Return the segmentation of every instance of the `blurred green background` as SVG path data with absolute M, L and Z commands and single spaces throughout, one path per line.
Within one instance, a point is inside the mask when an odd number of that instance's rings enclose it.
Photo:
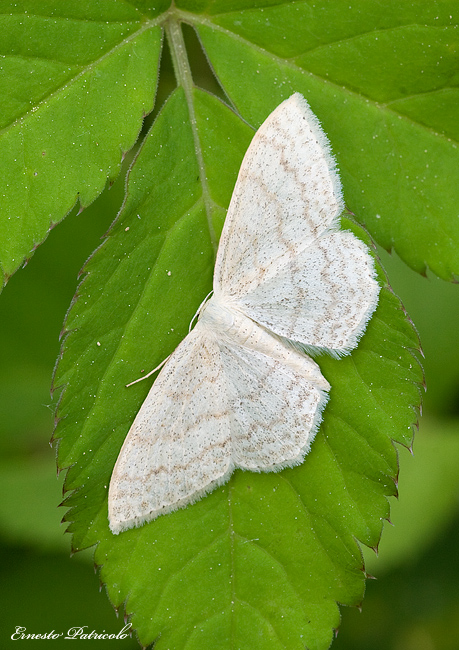
M 117 618 L 92 567 L 91 550 L 69 557 L 70 539 L 59 522 L 65 511 L 57 507 L 62 497 L 62 477 L 56 479 L 55 452 L 48 443 L 52 433 L 54 404 L 49 392 L 52 371 L 59 352 L 59 335 L 66 311 L 76 290 L 78 272 L 103 236 L 121 206 L 128 158 L 116 183 L 80 215 L 75 209 L 49 236 L 24 269 L 13 276 L 0 299 L 1 356 L 0 379 L 0 489 L 0 534 L 2 587 L 0 598 L 0 648 L 10 648 L 17 642 L 10 639 L 17 625 L 31 633 L 66 632 L 70 627 L 86 626 L 85 631 L 117 633 L 124 627 L 123 618 Z M 365 550 L 368 571 L 378 580 L 369 580 L 362 610 L 343 608 L 343 620 L 333 650 L 459 650 L 459 469 L 459 347 L 457 343 L 459 316 L 459 287 L 431 277 L 425 278 L 416 275 L 394 256 L 379 251 L 394 291 L 399 295 L 419 331 L 425 356 L 426 393 L 423 418 L 414 443 L 414 456 L 400 447 L 400 501 L 393 500 L 392 524 L 386 524 L 377 559 L 373 550 Z M 163 64 L 163 81 L 158 98 L 159 107 L 173 84 L 167 55 Z M 200 85 L 214 89 L 212 79 L 206 75 L 202 54 L 194 71 Z M 128 638 L 123 641 L 111 641 L 109 647 L 138 648 L 137 640 Z M 68 647 L 68 640 L 53 640 L 53 648 Z M 51 641 L 34 641 L 39 646 Z M 88 640 L 86 644 L 102 643 Z

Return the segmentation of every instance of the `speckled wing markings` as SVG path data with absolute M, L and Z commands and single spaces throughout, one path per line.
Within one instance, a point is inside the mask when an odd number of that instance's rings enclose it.
M 274 356 L 268 356 L 253 349 L 236 345 L 218 325 L 203 319 L 178 347 L 154 383 L 133 424 L 122 448 L 113 472 L 109 490 L 109 517 L 111 531 L 116 533 L 144 523 L 195 501 L 226 481 L 236 467 L 258 471 L 272 471 L 300 463 L 309 449 L 327 399 L 328 383 L 322 378 L 316 362 L 275 340 Z M 255 325 L 251 335 L 264 337 L 268 335 Z
M 250 342 L 247 348 L 235 344 L 218 322 L 203 318 L 175 351 L 156 380 L 134 421 L 116 462 L 109 488 L 109 517 L 111 531 L 116 533 L 144 523 L 195 501 L 218 486 L 226 482 L 236 467 L 258 471 L 273 471 L 301 463 L 316 432 L 330 387 L 314 361 L 265 332 L 255 324 L 251 323 L 251 336 L 264 348 L 271 346 L 272 356 L 256 350 Z
M 281 336 L 300 343 L 305 346 L 323 349 L 335 356 L 341 356 L 354 348 L 375 308 L 380 288 L 374 278 L 374 265 L 365 245 L 349 232 L 329 231 L 286 263 L 277 273 L 237 302 L 249 317 Z
M 285 360 L 242 347 L 222 343 L 220 347 L 230 400 L 231 416 L 232 456 L 235 467 L 256 471 L 274 471 L 301 463 L 309 449 L 322 415 L 322 411 L 328 398 L 326 391 L 328 384 L 320 381 L 319 386 L 314 375 L 317 368 L 306 368 L 304 362 L 301 373 Z M 293 350 L 291 354 L 302 358 L 301 353 Z
M 352 233 L 338 231 L 338 219 L 343 207 L 340 183 L 326 137 L 303 97 L 296 94 L 279 106 L 257 131 L 241 166 L 218 249 L 214 278 L 214 296 L 200 308 L 198 324 L 169 358 L 155 382 L 128 433 L 113 472 L 109 490 L 109 522 L 115 534 L 192 503 L 228 479 L 236 467 L 258 471 L 274 471 L 300 463 L 308 451 L 321 420 L 330 387 L 315 361 L 295 347 L 326 350 L 337 357 L 355 348 L 377 303 L 379 288 L 369 250 Z
M 372 261 L 365 246 L 350 233 L 338 231 L 338 217 L 343 208 L 341 186 L 329 145 L 317 119 L 302 96 L 295 94 L 275 110 L 257 132 L 242 163 L 222 234 L 215 268 L 214 289 L 216 297 L 230 301 L 252 319 L 279 335 L 309 347 L 321 348 L 338 357 L 354 348 L 376 306 L 379 290 Z
M 337 227 L 337 220 L 344 207 L 339 176 L 335 170 L 336 164 L 331 154 L 328 141 L 317 119 L 302 96 L 295 94 L 275 109 L 258 130 L 242 162 L 222 233 L 214 273 L 214 288 L 217 294 L 220 289 L 228 296 L 237 298 L 244 296 L 278 272 L 282 266 L 311 244 L 322 233 L 328 229 Z
M 199 323 L 179 345 L 158 376 L 133 423 L 116 462 L 109 487 L 109 518 L 111 531 L 116 533 L 141 524 L 196 500 L 215 486 L 226 481 L 233 470 L 231 454 L 230 419 L 227 390 L 220 353 L 215 336 Z

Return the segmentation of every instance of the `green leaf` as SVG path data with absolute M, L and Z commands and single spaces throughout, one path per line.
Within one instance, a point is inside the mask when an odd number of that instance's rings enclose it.
M 95 558 L 114 606 L 125 605 L 143 645 L 156 641 L 156 648 L 327 648 L 340 619 L 337 603 L 358 604 L 363 597 L 364 579 L 361 552 L 355 540 L 376 547 L 388 508 L 387 496 L 396 493 L 397 456 L 392 439 L 410 446 L 422 372 L 414 352 L 420 343 L 397 298 L 384 286 L 377 311 L 355 353 L 339 361 L 324 356 L 317 360 L 332 386 L 330 401 L 312 450 L 302 466 L 275 474 L 236 471 L 229 483 L 192 506 L 164 516 L 143 527 L 113 536 L 107 526 L 107 493 L 111 472 L 125 435 L 150 386 L 150 380 L 126 389 L 124 385 L 159 364 L 186 335 L 191 318 L 211 287 L 215 247 L 239 167 L 254 131 L 221 101 L 187 83 L 186 69 L 183 87 L 176 90 L 160 112 L 130 171 L 125 205 L 108 238 L 87 264 L 84 278 L 66 323 L 67 333 L 55 379 L 56 385 L 66 385 L 58 410 L 59 466 L 68 468 L 66 483 L 69 527 L 76 550 L 98 543 Z M 345 219 L 342 224 L 367 240 L 364 231 Z M 176 48 L 176 66 L 184 65 Z
M 459 115 L 457 61 L 458 53 L 457 7 L 454 0 L 379 3 L 374 0 L 358 0 L 349 6 L 339 0 L 323 0 L 316 3 L 242 0 L 178 0 L 173 7 L 168 0 L 152 3 L 147 0 L 65 3 L 58 0 L 24 0 L 19 3 L 2 0 L 2 79 L 0 83 L 0 151 L 3 205 L 0 217 L 0 268 L 5 282 L 79 199 L 82 208 L 90 203 L 118 173 L 122 153 L 132 147 L 139 130 L 142 115 L 152 110 L 162 26 L 183 20 L 196 28 L 211 65 L 231 103 L 248 123 L 257 127 L 265 115 L 295 90 L 304 93 L 331 139 L 341 169 L 347 204 L 378 242 L 387 250 L 394 248 L 405 262 L 422 274 L 428 267 L 445 280 L 459 276 L 459 221 L 457 217 L 459 185 L 458 134 Z
M 423 400 L 423 409 L 432 416 L 435 415 L 442 419 L 446 417 L 458 417 L 459 376 L 459 347 L 457 343 L 457 326 L 459 322 L 459 285 L 455 283 L 446 283 L 429 273 L 427 277 L 420 276 L 406 267 L 398 256 L 381 251 L 381 258 L 395 293 L 402 297 L 403 303 L 419 332 L 424 356 L 423 363 L 427 391 Z
M 108 237 L 86 265 L 83 281 L 67 318 L 66 335 L 54 382 L 63 388 L 58 413 L 59 467 L 66 468 L 67 518 L 75 550 L 98 544 L 95 557 L 114 606 L 125 605 L 143 645 L 154 641 L 159 648 L 327 648 L 340 619 L 337 603 L 358 604 L 363 597 L 364 575 L 359 543 L 377 547 L 384 518 L 389 514 L 388 496 L 396 494 L 397 456 L 393 440 L 410 447 L 422 379 L 416 332 L 382 274 L 379 307 L 355 353 L 339 361 L 323 356 L 317 359 L 332 388 L 323 423 L 303 466 L 272 475 L 236 471 L 230 482 L 194 505 L 115 537 L 108 531 L 107 490 L 118 451 L 152 381 L 125 388 L 126 384 L 159 364 L 185 336 L 196 309 L 210 290 L 218 239 L 241 160 L 256 128 L 279 102 L 295 91 L 303 92 L 323 124 L 339 160 L 347 204 L 384 248 L 394 247 L 405 262 L 421 273 L 428 266 L 448 280 L 458 274 L 457 165 L 457 42 L 453 2 L 400 3 L 282 2 L 275 0 L 181 0 L 151 4 L 147 1 L 71 4 L 43 0 L 39 2 L 5 3 L 5 82 L 1 108 L 4 179 L 11 200 L 0 224 L 0 259 L 7 277 L 78 200 L 86 206 L 118 172 L 121 154 L 133 145 L 143 116 L 153 105 L 162 34 L 165 29 L 179 87 L 161 109 L 131 169 L 124 206 Z M 194 86 L 179 21 L 194 26 L 230 107 Z M 369 242 L 366 232 L 345 218 L 342 225 Z
M 1 52 L 2 56 L 0 159 L 2 208 L 0 216 L 0 268 L 3 284 L 46 237 L 50 228 L 62 219 L 79 200 L 81 207 L 89 205 L 103 189 L 107 180 L 112 181 L 118 174 L 123 153 L 131 148 L 137 138 L 144 114 L 152 110 L 162 35 L 154 20 L 145 24 L 141 12 L 117 0 L 96 4 L 87 0 L 76 3 L 63 3 L 56 0 L 26 2 L 1 2 L 3 13 L 0 17 L 2 36 Z
M 258 126 L 266 114 L 294 91 L 302 92 L 319 118 L 331 140 L 340 166 L 347 205 L 366 226 L 376 241 L 389 251 L 392 247 L 409 266 L 423 274 L 427 266 L 442 278 L 449 279 L 459 275 L 459 220 L 456 213 L 459 200 L 459 122 L 457 5 L 454 1 L 425 3 L 421 0 L 403 5 L 394 1 L 382 4 L 360 0 L 351 5 L 335 0 L 310 4 L 306 2 L 254 2 L 212 3 L 212 17 L 203 15 L 193 20 L 212 67 L 231 101 L 248 123 Z M 177 6 L 195 10 L 196 2 L 183 0 Z M 243 10 L 258 5 L 259 9 Z

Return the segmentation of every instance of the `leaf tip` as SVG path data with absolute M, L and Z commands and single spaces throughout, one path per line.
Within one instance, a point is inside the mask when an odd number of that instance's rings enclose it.
M 373 546 L 369 546 L 369 547 L 375 554 L 377 558 L 379 554 L 379 542 Z

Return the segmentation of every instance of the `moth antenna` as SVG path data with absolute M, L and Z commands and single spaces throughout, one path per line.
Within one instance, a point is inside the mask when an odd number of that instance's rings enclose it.
M 131 382 L 126 385 L 126 387 L 129 387 L 149 377 L 157 371 L 161 369 L 165 364 L 167 362 L 171 355 L 168 355 L 157 367 L 152 370 L 146 375 Z
M 192 319 L 189 326 L 189 331 L 190 333 L 194 322 L 197 318 L 199 318 L 200 313 L 205 304 L 213 292 L 213 290 L 207 294 L 207 295 L 200 305 L 198 309 Z

